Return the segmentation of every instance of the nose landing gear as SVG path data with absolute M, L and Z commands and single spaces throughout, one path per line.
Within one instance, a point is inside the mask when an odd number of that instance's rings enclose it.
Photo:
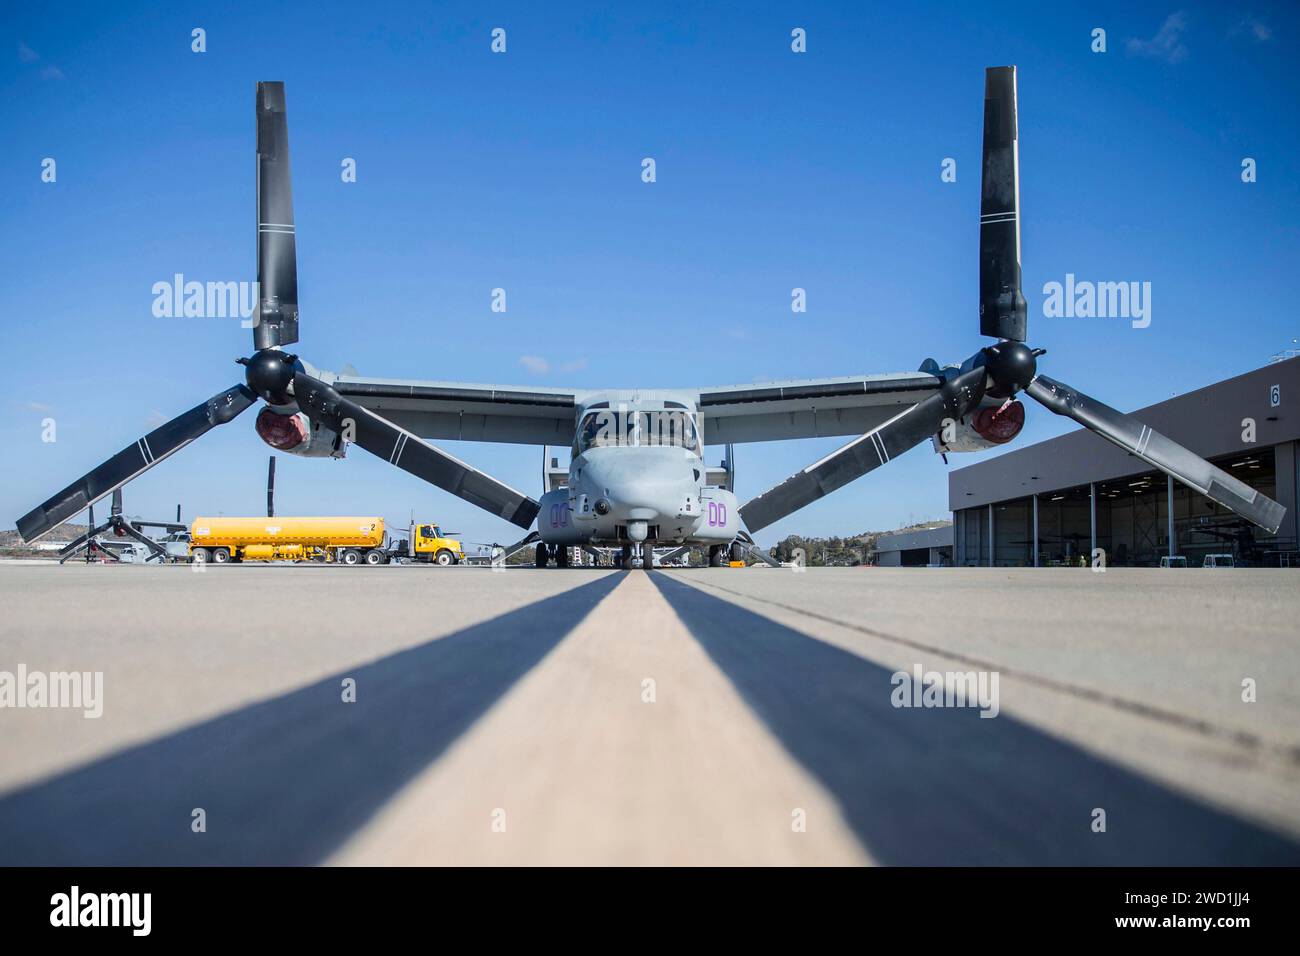
M 615 558 L 615 567 L 621 569 L 647 568 L 646 559 L 647 550 L 646 545 L 640 542 L 629 544 L 622 545 L 621 554 Z

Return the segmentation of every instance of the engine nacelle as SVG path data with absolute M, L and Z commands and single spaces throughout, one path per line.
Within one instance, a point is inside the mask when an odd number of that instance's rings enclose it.
M 933 438 L 935 452 L 974 452 L 1004 444 L 1017 436 L 1023 427 L 1025 415 L 1023 406 L 1017 399 L 1006 402 L 987 399 L 961 421 L 946 423 L 944 429 Z
M 300 412 L 280 413 L 269 407 L 263 407 L 259 412 L 255 422 L 255 429 L 262 440 L 276 450 L 304 457 L 345 457 L 346 443 L 342 442 L 337 432 L 325 426 L 314 424 Z

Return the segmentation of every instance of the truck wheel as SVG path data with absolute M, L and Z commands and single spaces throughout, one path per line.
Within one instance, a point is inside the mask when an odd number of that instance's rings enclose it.
M 218 564 L 226 563 L 230 562 L 231 558 L 230 551 L 226 548 L 217 548 L 212 551 L 211 558 L 212 562 Z
M 191 561 L 194 563 L 207 563 L 210 557 L 208 550 L 204 548 L 195 548 L 191 555 Z
M 377 566 L 384 563 L 384 553 L 376 549 L 371 549 L 365 553 L 364 560 L 367 565 L 373 566 Z
M 540 543 L 536 546 L 535 559 L 536 568 L 544 568 L 548 565 L 549 555 L 548 546 L 544 543 Z
M 454 564 L 454 555 L 448 550 L 442 549 L 437 552 L 435 559 L 435 563 L 440 566 L 448 566 Z
M 340 555 L 339 559 L 343 565 L 353 566 L 358 565 L 361 561 L 361 556 L 359 552 L 353 549 L 347 549 Z

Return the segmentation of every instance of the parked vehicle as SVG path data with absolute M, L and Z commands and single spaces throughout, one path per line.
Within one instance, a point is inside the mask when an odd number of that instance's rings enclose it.
M 1159 566 L 1162 568 L 1188 568 L 1187 558 L 1181 555 L 1175 556 L 1166 556 L 1161 557 Z
M 188 551 L 190 560 L 217 564 L 251 561 L 314 561 L 350 565 L 380 565 L 403 559 L 447 565 L 458 563 L 463 554 L 460 542 L 445 536 L 436 525 L 414 525 L 404 540 L 393 540 L 387 536 L 383 517 L 363 516 L 325 517 L 197 517 L 189 533 Z
M 461 563 L 465 558 L 461 542 L 450 536 L 455 533 L 444 532 L 439 526 L 431 524 L 413 524 L 407 533 L 407 539 L 394 543 L 393 550 L 394 555 L 404 560 L 448 566 Z
M 1235 568 L 1235 563 L 1233 555 L 1220 553 L 1221 554 L 1208 554 L 1204 557 L 1203 568 Z
M 174 563 L 184 562 L 190 560 L 190 531 L 174 531 L 165 536 L 160 543 L 167 556 L 168 561 Z

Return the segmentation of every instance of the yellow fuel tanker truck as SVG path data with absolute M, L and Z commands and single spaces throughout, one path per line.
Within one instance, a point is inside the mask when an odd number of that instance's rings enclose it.
M 393 541 L 386 536 L 384 518 L 371 516 L 315 517 L 197 517 L 190 528 L 190 561 L 220 563 L 251 561 L 313 561 L 334 562 L 346 565 L 381 565 L 401 558 L 445 565 L 459 563 L 463 555 L 461 542 L 444 536 L 436 525 L 413 526 L 407 540 Z

